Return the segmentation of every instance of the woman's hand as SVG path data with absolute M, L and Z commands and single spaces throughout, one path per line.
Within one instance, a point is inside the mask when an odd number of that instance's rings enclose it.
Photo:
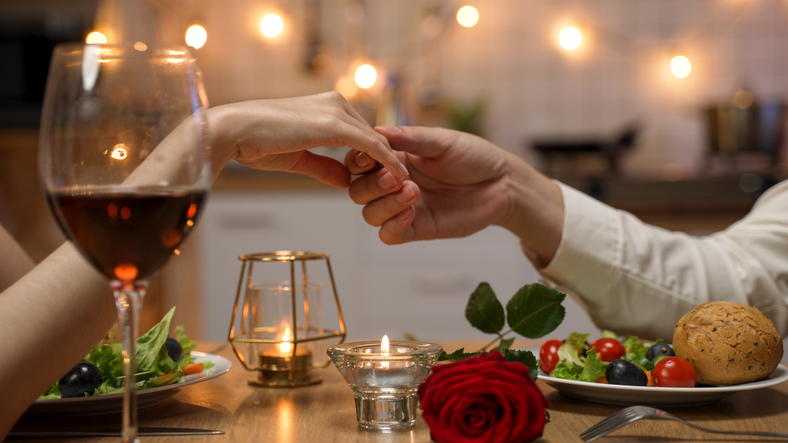
M 373 158 L 388 168 L 394 176 L 401 178 L 407 176 L 407 171 L 394 154 L 384 136 L 374 131 L 340 94 L 335 91 L 306 97 L 249 101 L 220 106 L 209 109 L 209 129 L 216 173 L 228 162 L 234 159 L 247 166 L 257 169 L 292 172 L 303 174 L 337 187 L 348 187 L 350 183 L 350 173 L 341 163 L 331 158 L 315 154 L 306 150 L 321 146 L 336 147 L 348 146 Z

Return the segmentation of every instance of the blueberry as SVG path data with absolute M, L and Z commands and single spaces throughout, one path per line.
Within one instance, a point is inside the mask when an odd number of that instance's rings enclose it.
M 183 353 L 182 347 L 178 341 L 172 338 L 168 338 L 165 342 L 165 345 L 167 349 L 168 354 L 173 361 L 180 361 L 182 357 Z
M 79 363 L 57 382 L 62 397 L 80 397 L 91 394 L 103 383 L 103 376 L 97 367 L 91 363 L 86 362 Z
M 617 359 L 610 362 L 606 371 L 606 379 L 609 384 L 640 386 L 647 386 L 648 382 L 648 378 L 643 370 L 632 362 L 622 359 Z
M 671 356 L 675 356 L 674 352 L 671 347 L 667 344 L 663 343 L 658 343 L 651 346 L 646 353 L 646 357 L 648 360 L 652 360 L 656 357 L 662 355 Z

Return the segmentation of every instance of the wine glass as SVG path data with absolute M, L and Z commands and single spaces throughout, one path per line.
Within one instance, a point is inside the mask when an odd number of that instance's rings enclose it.
M 39 144 L 39 176 L 51 209 L 62 230 L 89 262 L 108 279 L 115 298 L 123 338 L 125 367 L 123 411 L 123 441 L 137 441 L 137 408 L 135 384 L 138 315 L 149 279 L 167 260 L 193 228 L 204 204 L 212 181 L 211 162 L 208 154 L 206 115 L 207 103 L 199 70 L 189 47 L 150 48 L 138 43 L 133 46 L 71 44 L 55 47 L 45 93 Z

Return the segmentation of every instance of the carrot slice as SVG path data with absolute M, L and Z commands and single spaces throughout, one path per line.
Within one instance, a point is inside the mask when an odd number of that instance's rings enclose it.
M 602 383 L 606 384 L 608 383 L 605 375 L 601 375 L 596 379 L 596 383 Z
M 203 371 L 204 369 L 204 365 L 201 361 L 200 363 L 195 363 L 184 366 L 183 371 L 184 375 L 187 375 L 199 373 Z

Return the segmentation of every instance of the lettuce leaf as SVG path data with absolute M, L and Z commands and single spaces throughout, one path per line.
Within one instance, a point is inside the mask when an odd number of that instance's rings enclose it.
M 566 361 L 569 365 L 569 363 L 583 367 L 585 363 L 585 358 L 581 356 L 581 354 L 585 348 L 585 344 L 590 334 L 583 334 L 575 332 L 572 332 L 566 340 L 565 343 L 560 346 L 557 352 L 560 361 Z
M 152 328 L 145 334 L 137 339 L 136 359 L 137 363 L 137 372 L 155 371 L 159 376 L 160 367 L 162 364 L 162 350 L 165 358 L 168 355 L 164 344 L 168 337 L 171 320 L 175 310 L 174 306 L 164 317 L 161 321 Z
M 599 376 L 604 375 L 609 363 L 601 361 L 594 350 L 590 348 L 587 352 L 583 365 L 577 364 L 563 360 L 560 361 L 549 375 L 551 377 L 572 380 L 591 382 L 595 382 Z

